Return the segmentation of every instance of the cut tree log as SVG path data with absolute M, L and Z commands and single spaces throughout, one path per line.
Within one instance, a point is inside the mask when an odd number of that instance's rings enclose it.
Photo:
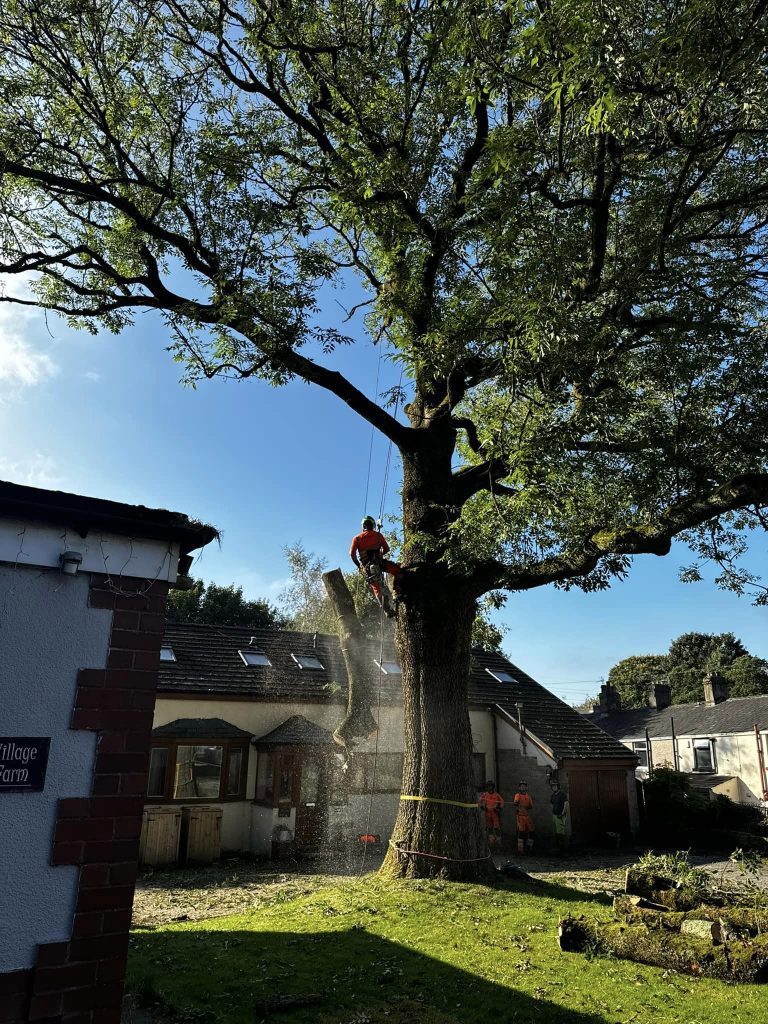
M 669 910 L 661 905 L 654 905 L 639 897 L 621 895 L 615 897 L 613 903 L 614 912 L 627 924 L 644 925 L 650 929 L 664 931 L 679 932 L 684 921 L 719 922 L 725 942 L 728 935 L 735 936 L 741 935 L 756 936 L 768 932 L 768 907 L 758 908 L 743 906 L 718 906 L 703 904 L 690 911 L 678 912 Z
M 662 913 L 669 912 L 669 908 L 663 904 L 654 902 L 643 897 L 635 895 L 628 895 L 622 894 L 614 897 L 613 904 L 614 911 L 621 913 L 628 913 L 637 909 L 644 910 L 649 910 Z
M 632 867 L 627 870 L 625 880 L 625 894 L 639 896 L 654 903 L 660 904 L 671 910 L 682 911 L 692 910 L 702 902 L 701 893 L 682 885 L 677 885 L 674 880 L 663 876 L 648 872 L 636 867 Z
M 720 944 L 722 940 L 722 933 L 721 926 L 719 921 L 711 921 L 699 919 L 686 918 L 680 925 L 680 934 L 692 936 L 716 944 Z
M 657 930 L 651 930 L 645 924 L 635 925 L 613 922 L 604 922 L 582 918 L 565 918 L 559 924 L 559 947 L 566 952 L 583 952 L 588 950 L 688 974 L 742 982 L 764 982 L 768 980 L 768 935 L 760 935 L 745 941 L 736 941 L 717 946 L 709 939 Z
M 370 708 L 376 703 L 376 678 L 375 667 L 368 659 L 366 637 L 357 615 L 353 599 L 340 569 L 335 569 L 323 575 L 325 590 L 337 616 L 340 645 L 346 668 L 348 684 L 347 708 L 345 717 L 334 733 L 334 739 L 348 754 L 356 745 L 376 731 L 378 726 Z

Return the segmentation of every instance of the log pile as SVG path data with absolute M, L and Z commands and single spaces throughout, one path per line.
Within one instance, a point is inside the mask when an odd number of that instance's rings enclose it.
M 612 954 L 617 957 L 697 976 L 704 976 L 739 982 L 768 982 L 768 906 L 728 904 L 723 898 L 694 896 L 668 879 L 631 869 L 627 872 L 626 893 L 614 899 L 614 921 L 605 921 L 568 917 L 562 920 L 559 927 L 559 945 L 563 951 Z

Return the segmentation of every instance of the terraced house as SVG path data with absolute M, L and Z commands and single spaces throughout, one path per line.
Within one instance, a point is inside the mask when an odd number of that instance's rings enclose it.
M 655 767 L 670 767 L 689 774 L 692 784 L 715 795 L 724 795 L 738 803 L 768 806 L 768 695 L 730 698 L 727 679 L 713 672 L 702 679 L 702 698 L 700 702 L 672 705 L 670 686 L 659 683 L 649 692 L 648 707 L 622 710 L 616 691 L 607 683 L 602 687 L 598 707 L 587 717 L 598 726 L 635 753 L 639 758 L 638 775 L 644 777 Z
M 372 710 L 380 728 L 344 763 L 331 734 L 343 717 L 348 682 L 336 635 L 181 624 L 167 626 L 162 652 L 142 846 L 144 863 L 212 859 L 222 849 L 268 856 L 289 847 L 308 850 L 326 842 L 349 848 L 365 830 L 387 840 L 400 798 L 403 750 L 401 679 L 395 648 L 389 643 L 382 657 L 379 643 L 371 644 L 368 655 L 381 682 L 380 706 Z M 502 794 L 511 799 L 520 779 L 526 779 L 533 799 L 538 841 L 545 845 L 551 835 L 550 782 L 557 778 L 569 795 L 569 827 L 575 841 L 601 841 L 608 833 L 629 837 L 636 829 L 635 754 L 569 707 L 502 656 L 478 650 L 474 654 L 469 693 L 476 784 L 493 778 Z M 514 836 L 514 815 L 509 811 L 503 818 L 504 833 Z

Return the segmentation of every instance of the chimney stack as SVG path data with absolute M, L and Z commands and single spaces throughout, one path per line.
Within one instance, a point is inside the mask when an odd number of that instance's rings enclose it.
M 729 685 L 727 680 L 720 674 L 713 672 L 706 675 L 703 682 L 704 690 L 704 697 L 706 705 L 713 706 L 727 700 Z
M 671 686 L 668 684 L 661 684 L 657 683 L 652 686 L 649 693 L 648 700 L 648 705 L 660 711 L 670 706 L 672 702 L 671 699 Z
M 612 684 L 606 682 L 601 687 L 599 692 L 597 713 L 601 715 L 606 715 L 617 712 L 621 710 L 621 705 L 620 696 Z

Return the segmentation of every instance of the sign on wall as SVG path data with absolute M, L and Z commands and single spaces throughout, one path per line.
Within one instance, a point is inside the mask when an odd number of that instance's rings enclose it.
M 50 745 L 50 737 L 0 737 L 0 792 L 21 791 L 38 792 L 43 791 Z

